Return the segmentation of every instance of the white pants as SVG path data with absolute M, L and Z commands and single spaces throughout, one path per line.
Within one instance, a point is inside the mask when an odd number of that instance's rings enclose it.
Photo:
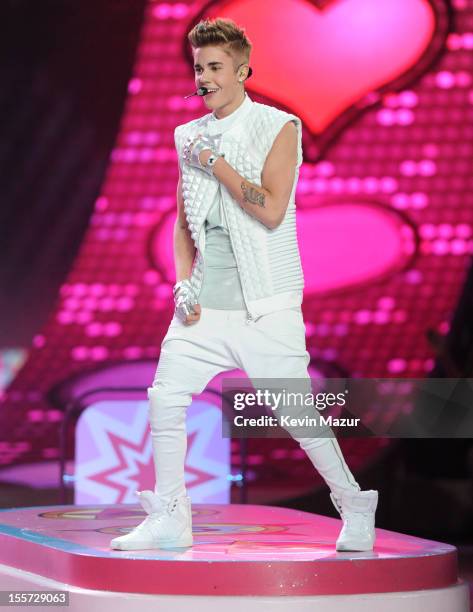
M 155 492 L 164 499 L 185 495 L 184 465 L 187 447 L 186 412 L 194 394 L 200 394 L 214 376 L 223 371 L 239 368 L 245 372 L 250 380 L 257 378 L 286 379 L 311 379 L 307 369 L 311 357 L 306 349 L 304 324 L 301 310 L 286 309 L 264 315 L 255 321 L 246 322 L 246 310 L 221 310 L 202 307 L 200 320 L 187 326 L 174 315 L 167 333 L 162 342 L 159 361 L 152 387 L 148 388 L 149 414 L 156 478 Z M 293 436 L 306 453 L 334 495 L 339 498 L 343 490 L 361 490 L 344 459 L 339 445 L 332 431 L 332 436 L 300 438 Z

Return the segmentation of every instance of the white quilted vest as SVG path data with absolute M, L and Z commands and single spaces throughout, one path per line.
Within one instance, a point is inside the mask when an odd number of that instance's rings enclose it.
M 176 127 L 174 134 L 176 149 L 181 163 L 182 189 L 186 219 L 197 250 L 190 278 L 191 285 L 198 297 L 202 284 L 204 267 L 205 233 L 204 222 L 219 188 L 222 199 L 222 209 L 225 216 L 238 269 L 247 310 L 247 322 L 270 312 L 302 304 L 304 281 L 296 233 L 296 217 L 295 194 L 302 157 L 302 129 L 299 117 L 271 106 L 253 102 L 247 93 L 241 106 L 236 110 L 238 120 L 232 121 L 231 116 L 215 122 L 211 113 Z M 270 229 L 240 207 L 223 184 L 200 169 L 191 166 L 182 160 L 182 150 L 188 137 L 199 134 L 220 135 L 219 152 L 225 154 L 226 161 L 243 177 L 251 183 L 261 186 L 261 176 L 265 160 L 277 135 L 286 122 L 291 120 L 295 122 L 298 132 L 298 158 L 292 190 L 284 219 L 276 229 Z

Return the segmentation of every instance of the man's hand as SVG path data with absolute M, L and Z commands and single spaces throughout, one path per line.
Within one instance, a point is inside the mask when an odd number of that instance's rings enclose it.
M 183 322 L 186 325 L 190 325 L 194 324 L 198 321 L 200 320 L 201 312 L 201 305 L 197 303 L 193 306 L 193 308 L 195 312 L 194 314 L 188 314 Z
M 206 167 L 207 160 L 212 153 L 217 154 L 218 144 L 218 137 L 204 135 L 200 133 L 195 137 L 189 137 L 185 143 L 182 156 L 185 162 L 204 171 L 209 175 L 213 176 L 212 170 Z
M 190 283 L 189 279 L 184 279 L 174 285 L 173 291 L 175 304 L 175 312 L 177 317 L 185 324 L 193 323 L 200 319 L 201 306 L 197 302 L 197 298 Z

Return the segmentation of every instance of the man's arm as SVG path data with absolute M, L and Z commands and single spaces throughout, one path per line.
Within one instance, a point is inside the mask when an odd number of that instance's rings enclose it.
M 182 192 L 181 177 L 181 171 L 179 165 L 179 176 L 176 193 L 177 205 L 177 216 L 174 227 L 174 260 L 176 276 L 176 282 L 190 277 L 196 249 L 188 225 L 184 210 L 184 204 Z
M 242 208 L 269 228 L 274 229 L 282 222 L 288 205 L 294 179 L 297 162 L 297 128 L 291 119 L 283 127 L 278 134 L 265 161 L 261 177 L 262 187 L 251 183 L 239 175 L 233 167 L 223 158 L 219 157 L 214 165 L 214 175 L 228 190 Z M 205 164 L 211 153 L 209 150 L 203 150 L 200 155 L 201 162 Z

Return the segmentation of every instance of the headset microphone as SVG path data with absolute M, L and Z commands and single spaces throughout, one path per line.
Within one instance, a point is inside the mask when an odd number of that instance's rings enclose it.
M 202 96 L 207 94 L 209 90 L 208 89 L 204 87 L 201 87 L 198 89 L 193 93 L 183 97 L 186 99 L 195 95 L 197 95 Z

